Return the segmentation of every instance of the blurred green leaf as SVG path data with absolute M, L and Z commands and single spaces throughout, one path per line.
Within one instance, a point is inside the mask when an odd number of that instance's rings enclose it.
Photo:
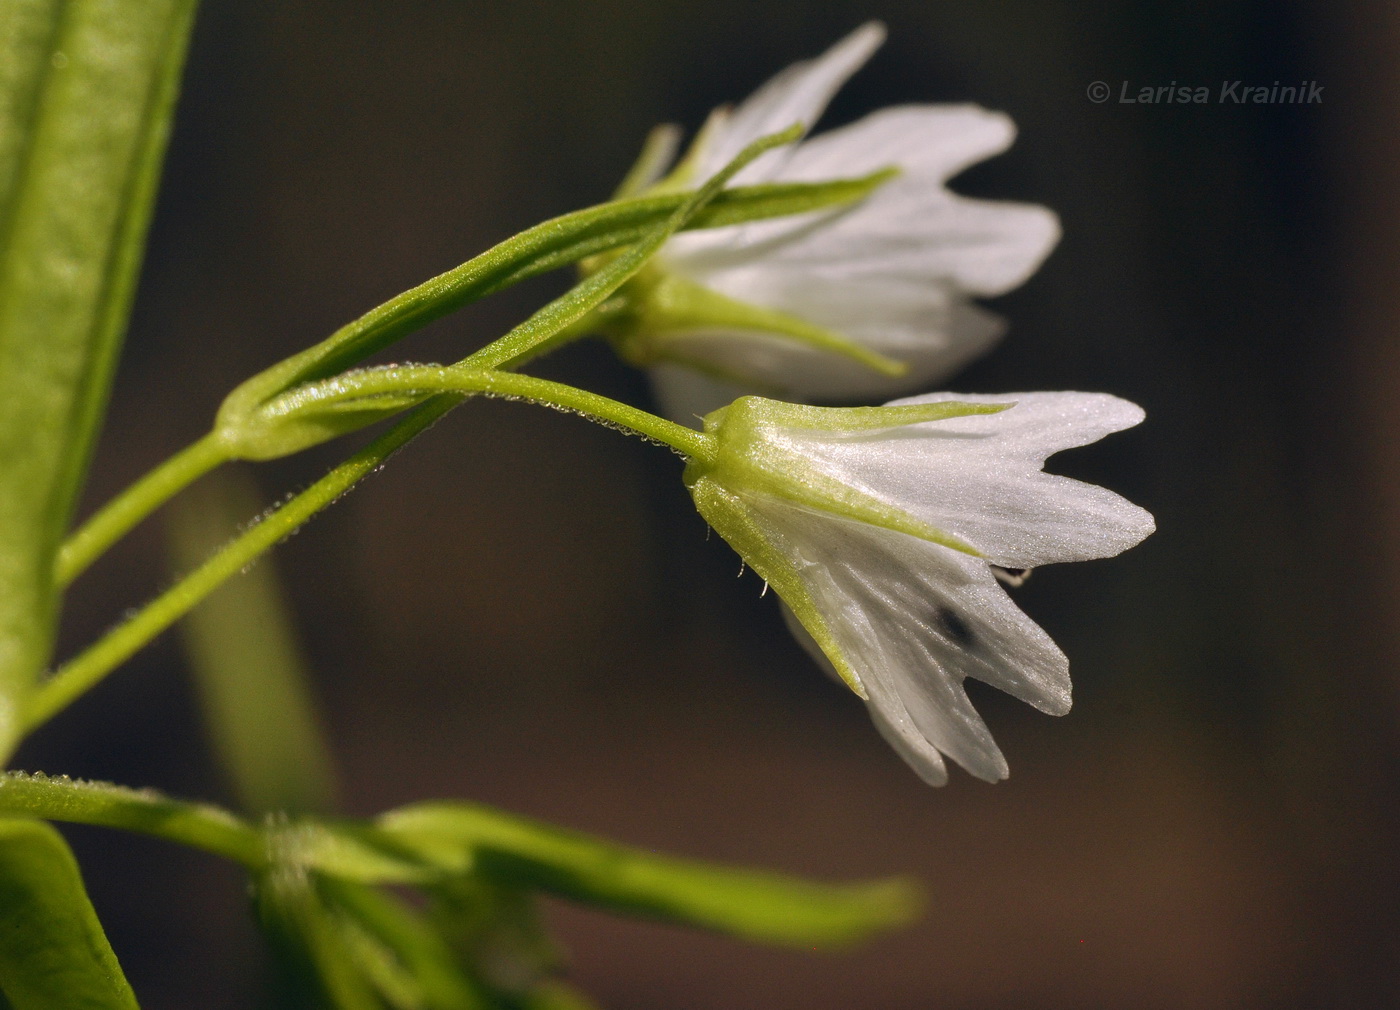
M 488 1003 L 463 971 L 452 951 L 441 937 L 418 913 L 384 891 L 348 881 L 320 878 L 320 889 L 328 902 L 340 910 L 392 954 L 403 978 L 412 981 L 409 985 L 400 984 L 413 1006 L 420 1006 L 428 1010 L 477 1010 Z
M 310 875 L 301 866 L 277 865 L 254 878 L 253 893 L 259 921 L 273 951 L 283 989 L 283 1001 L 288 1007 L 336 1010 L 382 1010 L 383 1005 L 362 961 L 368 952 L 354 949 L 341 925 L 323 905 Z
M 135 1010 L 137 1002 L 108 943 L 83 886 L 77 863 L 61 836 L 50 826 L 39 821 L 1 820 L 0 825 L 0 987 L 14 1010 Z
M 222 585 L 186 616 L 181 628 L 214 748 L 246 812 L 324 812 L 333 806 L 335 790 L 331 758 L 321 730 L 297 638 L 272 558 L 264 558 L 258 565 Z M 250 476 L 244 470 L 223 470 L 174 503 L 169 529 L 175 570 L 193 569 L 238 532 L 239 525 L 262 508 Z
M 572 987 L 557 980 L 550 980 L 535 987 L 519 1001 L 520 1010 L 596 1010 L 597 1004 Z
M 378 821 L 384 831 L 443 869 L 539 889 L 613 909 L 711 929 L 752 940 L 791 945 L 836 945 L 855 941 L 875 931 L 908 923 L 918 910 L 917 894 L 909 881 L 895 880 L 853 884 L 822 884 L 755 870 L 735 869 L 661 856 L 466 803 L 433 801 L 384 814 Z
M 561 947 L 548 936 L 541 919 L 536 896 L 519 887 L 490 881 L 474 874 L 458 874 L 423 889 L 432 896 L 431 919 L 442 936 L 499 996 L 512 1000 L 520 999 L 559 973 L 565 965 L 565 956 Z
M 284 1003 L 293 1007 L 328 1007 L 337 1010 L 366 1010 L 387 1005 L 398 1010 L 484 1010 L 493 1005 L 468 978 L 442 939 L 413 911 L 385 893 L 366 886 L 327 878 L 294 864 L 279 863 L 254 878 L 254 893 L 261 923 L 273 947 L 282 975 Z
M 195 3 L 186 0 L 0 0 L 0 459 L 5 463 L 0 475 L 0 757 L 12 750 L 24 695 L 49 660 L 55 616 L 54 558 L 77 496 L 106 399 L 131 303 Z

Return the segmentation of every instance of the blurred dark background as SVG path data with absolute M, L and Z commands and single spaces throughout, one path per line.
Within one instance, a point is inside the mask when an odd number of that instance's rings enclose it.
M 877 738 L 857 700 L 819 674 L 784 632 L 775 604 L 692 512 L 671 454 L 553 412 L 498 402 L 470 403 L 278 551 L 353 814 L 436 796 L 470 797 L 649 847 L 839 879 L 912 872 L 926 881 L 929 911 L 920 925 L 846 954 L 775 951 L 557 905 L 550 908 L 580 984 L 608 1008 L 1345 1007 L 1395 1004 L 1397 733 L 1400 644 L 1400 389 L 1399 8 L 1387 3 L 799 3 L 520 3 L 205 0 L 138 303 L 86 509 L 204 431 L 231 386 L 386 298 L 543 218 L 606 198 L 656 121 L 697 126 L 707 112 L 874 16 L 888 21 L 891 41 L 833 104 L 827 126 L 893 102 L 970 100 L 1011 113 L 1022 130 L 1014 150 L 955 181 L 963 193 L 1046 203 L 1063 217 L 1065 240 L 1030 284 L 993 305 L 1013 323 L 1005 345 L 952 383 L 960 391 L 1109 390 L 1146 406 L 1146 425 L 1053 462 L 1055 470 L 1107 485 L 1155 512 L 1160 532 L 1121 559 L 1038 571 L 1018 597 L 1072 658 L 1077 706 L 1056 721 L 985 689 L 974 696 L 1013 767 L 1011 780 L 991 788 L 956 771 L 946 789 L 926 789 Z M 145 1007 L 252 1007 L 264 968 L 239 876 L 227 865 L 153 841 L 72 829 L 95 900 Z M 232 793 L 208 754 L 177 638 L 167 635 L 29 743 L 18 764 L 228 801 Z M 63 648 L 71 652 L 168 581 L 160 522 L 149 522 L 84 578 L 71 595 Z M 552 276 L 474 306 L 395 349 L 402 360 L 454 359 L 502 332 L 566 283 Z M 1089 82 L 1204 85 L 1321 82 L 1321 105 L 1095 105 Z M 642 403 L 646 384 L 594 344 L 551 357 L 538 372 Z M 310 482 L 348 451 L 344 442 L 255 470 L 267 502 Z

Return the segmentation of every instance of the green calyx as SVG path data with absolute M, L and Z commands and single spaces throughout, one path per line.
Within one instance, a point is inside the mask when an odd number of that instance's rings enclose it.
M 866 432 L 971 415 L 997 413 L 1014 404 L 985 404 L 951 401 L 883 407 L 831 408 L 794 404 L 749 395 L 706 416 L 704 431 L 715 439 L 715 453 L 711 460 L 694 460 L 687 466 L 685 478 L 688 486 L 706 477 L 746 497 L 768 497 L 820 512 L 906 534 L 975 556 L 981 553 L 964 541 L 821 469 L 794 444 L 794 436 L 804 432 Z
M 852 667 L 793 559 L 781 542 L 782 531 L 763 519 L 763 500 L 781 500 L 798 507 L 907 534 L 979 557 L 974 547 L 820 468 L 793 443 L 802 432 L 858 433 L 1005 410 L 1014 404 L 984 404 L 953 401 L 880 407 L 825 408 L 745 396 L 705 417 L 705 434 L 714 440 L 712 454 L 692 457 L 683 477 L 702 516 L 783 599 L 832 663 L 842 680 L 861 698 L 867 697 L 858 672 Z
M 667 193 L 685 190 L 693 184 L 701 162 L 714 136 L 726 123 L 730 114 L 729 106 L 721 106 L 712 111 L 694 138 L 686 152 L 665 176 L 661 177 L 664 167 L 657 157 L 660 153 L 659 147 L 662 141 L 654 131 L 648 138 L 638 165 L 629 176 L 637 172 L 650 155 L 657 167 L 651 177 L 657 180 L 646 188 L 652 193 Z M 673 153 L 679 137 L 668 141 Z M 805 126 L 798 124 L 801 129 L 805 134 Z
M 642 368 L 669 360 L 691 365 L 686 343 L 695 333 L 714 330 L 751 332 L 798 342 L 827 353 L 843 356 L 885 376 L 898 377 L 908 372 L 908 364 L 879 353 L 851 339 L 786 313 L 735 299 L 653 264 L 622 288 L 611 304 L 603 306 L 596 323 L 609 335 L 620 357 Z
M 695 368 L 718 379 L 745 382 L 747 377 L 727 372 L 691 354 L 687 338 L 706 330 L 749 332 L 802 343 L 822 352 L 843 356 L 885 376 L 898 377 L 907 373 L 908 365 L 837 333 L 785 312 L 737 300 L 666 269 L 659 260 L 645 268 L 591 315 L 581 328 L 606 333 L 623 359 L 641 368 L 667 361 Z M 715 133 L 724 125 L 730 110 L 721 107 L 713 112 L 680 160 L 666 173 L 665 168 L 678 148 L 679 132 L 674 126 L 660 126 L 650 134 L 639 157 L 616 194 L 617 198 L 678 193 L 693 185 Z M 793 207 L 791 214 L 854 205 L 900 172 L 892 166 L 858 180 L 832 180 L 813 189 L 806 208 Z M 585 276 L 603 267 L 610 258 L 605 254 L 580 263 Z

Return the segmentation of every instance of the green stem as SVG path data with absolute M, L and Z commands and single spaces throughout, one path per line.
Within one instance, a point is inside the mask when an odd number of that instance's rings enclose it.
M 394 366 L 352 373 L 298 388 L 264 407 L 265 418 L 286 419 L 363 397 L 395 393 L 478 393 L 523 399 L 535 403 L 582 414 L 593 420 L 623 429 L 666 445 L 691 458 L 712 463 L 715 449 L 712 436 L 602 395 L 557 382 L 511 372 L 470 369 L 463 364 L 448 367 L 428 365 Z
M 388 456 L 463 400 L 461 383 L 471 383 L 467 391 L 522 396 L 610 421 L 674 447 L 691 457 L 711 458 L 710 440 L 700 433 L 614 401 L 559 384 L 506 373 L 462 370 L 438 387 L 451 390 L 432 397 L 379 438 L 224 547 L 210 559 L 69 662 L 35 690 L 24 707 L 21 722 L 26 733 L 42 725 L 196 605 L 223 582 L 281 540 L 383 463 Z M 556 336 L 588 314 L 647 262 L 664 241 L 718 196 L 731 177 L 765 151 L 796 139 L 802 128 L 798 125 L 752 142 L 726 166 L 688 196 L 663 221 L 605 267 L 461 364 L 483 369 L 511 368 L 555 345 Z M 196 460 L 229 444 L 219 431 L 184 452 Z M 248 412 L 267 410 L 268 398 L 242 404 Z M 245 387 L 245 401 L 254 396 L 261 381 Z M 131 508 L 139 514 L 143 499 L 137 497 Z M 333 388 L 347 377 L 325 380 Z M 212 447 L 201 443 L 216 439 Z
M 29 817 L 102 826 L 147 834 L 212 853 L 256 869 L 267 862 L 266 845 L 259 830 L 218 807 L 173 800 L 150 790 L 134 790 L 109 784 L 74 781 L 65 776 L 56 778 L 20 773 L 0 773 L 0 815 Z
M 109 672 L 186 613 L 225 580 L 234 575 L 383 463 L 392 453 L 461 401 L 458 396 L 437 396 L 421 406 L 387 432 L 257 524 L 248 529 L 179 582 L 60 669 L 35 690 L 24 711 L 24 726 L 27 733 L 52 717 L 101 680 Z
M 58 587 L 65 587 L 117 541 L 156 509 L 197 479 L 228 460 L 228 454 L 214 434 L 210 433 L 163 462 L 105 505 L 64 542 L 58 556 L 55 577 Z

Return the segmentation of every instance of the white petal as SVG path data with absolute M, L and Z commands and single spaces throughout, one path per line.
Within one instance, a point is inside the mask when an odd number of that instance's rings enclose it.
M 994 564 L 1016 568 L 1112 556 L 1140 542 L 1156 528 L 1150 514 L 1106 489 L 1041 471 L 1046 457 L 1061 450 L 1094 442 L 1105 435 L 1137 424 L 1145 416 L 1138 406 L 1106 394 L 1059 392 L 980 395 L 941 393 L 896 400 L 894 404 L 925 403 L 951 399 L 1016 404 L 1003 412 L 851 434 L 822 431 L 771 431 L 771 439 L 788 442 L 790 451 L 827 473 L 968 542 Z
M 1068 710 L 1070 701 L 1067 661 L 1048 636 L 1013 604 L 984 561 L 908 536 L 764 498 L 753 501 L 759 516 L 790 556 L 850 663 L 861 678 L 888 731 L 904 743 L 900 753 L 919 753 L 918 738 L 980 777 L 992 781 L 1006 776 L 1006 762 L 960 686 L 971 675 L 1055 715 Z
M 1007 115 L 972 105 L 929 105 L 888 106 L 850 124 L 805 140 L 783 168 L 782 181 L 800 182 L 865 175 L 892 166 L 898 166 L 903 173 L 942 183 L 969 166 L 1005 151 L 1012 144 L 1017 129 Z
M 877 688 L 881 693 L 872 695 L 867 710 L 878 732 L 897 754 L 929 785 L 940 786 L 947 784 L 948 774 L 941 754 L 916 728 L 897 696 Z
M 746 379 L 747 383 L 721 382 L 680 365 L 658 365 L 651 373 L 657 398 L 667 416 L 686 424 L 748 392 L 805 402 L 878 401 L 939 382 L 993 346 L 1005 330 L 1001 318 L 935 289 L 916 290 L 907 285 L 889 284 L 886 297 L 866 314 L 862 313 L 861 293 L 830 285 L 813 291 L 810 320 L 910 366 L 906 374 L 892 378 L 842 356 L 773 334 L 731 330 L 695 330 L 669 333 L 666 338 L 679 356 Z
M 729 296 L 800 313 L 801 303 L 780 304 L 781 293 L 804 278 L 811 284 L 857 286 L 884 279 L 924 285 L 940 282 L 972 295 L 993 297 L 1019 286 L 1034 273 L 1060 238 L 1057 215 L 1043 207 L 1012 202 L 972 200 L 948 192 L 934 179 L 909 174 L 888 181 L 862 202 L 837 210 L 682 235 L 668 242 L 662 257 L 669 268 Z
M 948 776 L 945 764 L 940 753 L 916 728 L 899 698 L 877 682 L 872 682 L 877 691 L 869 700 L 867 710 L 880 735 L 913 770 L 929 785 L 939 786 L 946 784 Z M 841 679 L 833 664 L 822 652 L 819 646 L 789 607 L 780 601 L 780 605 L 785 624 L 798 642 L 828 676 L 839 683 Z
M 810 130 L 836 92 L 868 59 L 884 40 L 886 32 L 882 24 L 871 21 L 857 29 L 818 58 L 793 64 L 770 80 L 736 108 L 704 152 L 700 167 L 701 177 L 708 177 L 723 167 L 751 142 L 800 122 Z M 768 179 L 790 156 L 790 150 L 771 152 L 754 162 L 736 177 L 734 185 L 752 183 Z

